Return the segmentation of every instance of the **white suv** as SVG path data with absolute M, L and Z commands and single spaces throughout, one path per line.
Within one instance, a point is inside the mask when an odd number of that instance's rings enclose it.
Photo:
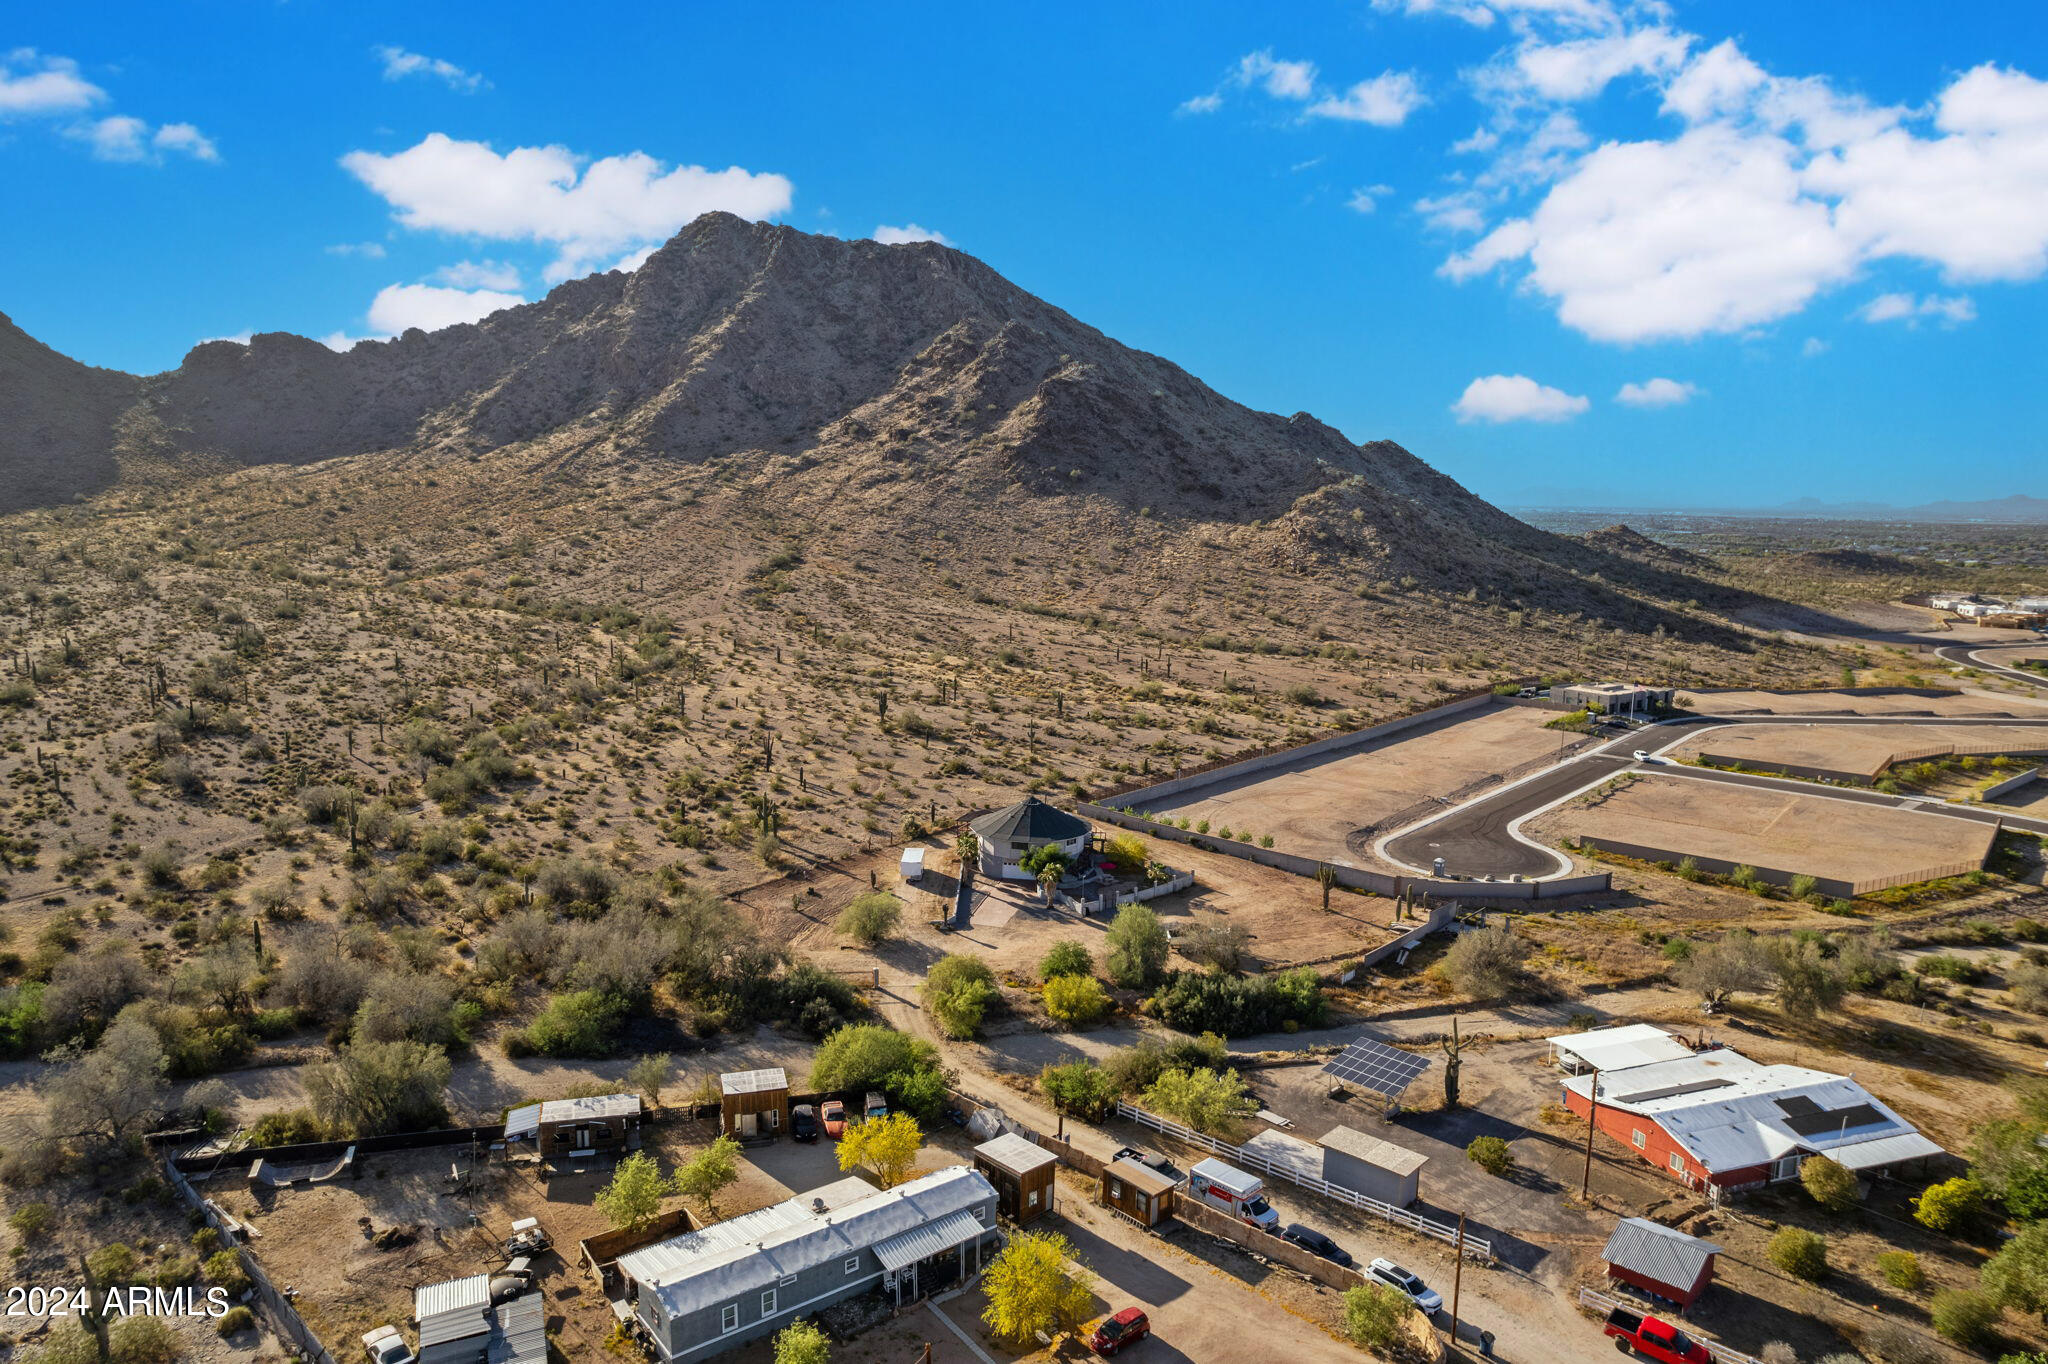
M 1378 1257 L 1371 1262 L 1366 1271 L 1366 1278 L 1393 1288 L 1407 1296 L 1427 1316 L 1432 1316 L 1443 1307 L 1441 1295 L 1427 1286 L 1419 1277 L 1390 1260 Z

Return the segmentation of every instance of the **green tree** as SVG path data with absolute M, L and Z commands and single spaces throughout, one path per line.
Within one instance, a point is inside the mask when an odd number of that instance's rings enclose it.
M 1070 1027 L 1084 1027 L 1099 1020 L 1109 1009 L 1110 1001 L 1102 985 L 1091 975 L 1068 974 L 1056 976 L 1046 982 L 1042 996 L 1047 1013 L 1055 1020 Z
M 1094 1062 L 1085 1059 L 1044 1068 L 1039 1078 L 1040 1088 L 1061 1112 L 1088 1120 L 1098 1119 L 1108 1112 L 1116 1099 L 1117 1089 L 1110 1075 Z
M 1204 1067 L 1195 1069 L 1171 1069 L 1164 1071 L 1144 1093 L 1144 1104 L 1150 1110 L 1177 1119 L 1199 1131 L 1211 1134 L 1223 1133 L 1238 1120 L 1256 1111 L 1258 1106 L 1235 1070 L 1219 1071 Z
M 637 1059 L 627 1073 L 627 1081 L 632 1090 L 642 1095 L 652 1107 L 659 1107 L 662 1090 L 673 1073 L 673 1063 L 670 1053 L 648 1053 Z
M 1130 904 L 1121 909 L 1106 933 L 1107 954 L 1105 968 L 1112 982 L 1124 988 L 1145 989 L 1157 984 L 1162 975 L 1170 948 L 1166 932 L 1153 911 L 1142 904 Z
M 1061 975 L 1092 975 L 1094 965 L 1092 955 L 1084 944 L 1076 940 L 1066 939 L 1057 942 L 1046 952 L 1039 965 L 1040 979 L 1048 982 Z
M 737 1165 L 741 1150 L 739 1143 L 730 1135 L 721 1135 L 675 1172 L 673 1185 L 679 1194 L 700 1199 L 709 1207 L 714 1217 L 719 1216 L 715 1201 L 717 1194 L 736 1180 L 738 1173 Z
M 948 1038 L 970 1039 L 979 1033 L 987 1008 L 1000 997 L 992 972 L 984 960 L 971 954 L 955 953 L 946 956 L 929 969 L 922 992 L 924 1003 Z
M 1973 1176 L 1960 1176 L 1931 1185 L 1914 1199 L 1916 1221 L 1933 1230 L 1950 1234 L 1966 1225 L 1983 1211 L 1986 1201 L 1984 1188 Z
M 1796 1227 L 1783 1227 L 1773 1237 L 1767 1247 L 1768 1258 L 1780 1269 L 1795 1277 L 1811 1281 L 1820 1279 L 1828 1269 L 1826 1240 L 1819 1235 Z
M 861 1091 L 880 1088 L 906 1108 L 928 1115 L 934 1113 L 946 1087 L 946 1078 L 938 1063 L 938 1053 L 932 1043 L 877 1023 L 842 1026 L 828 1036 L 815 1053 L 810 1080 L 812 1088 L 823 1091 Z
M 773 1364 L 829 1364 L 829 1340 L 816 1325 L 806 1319 L 793 1322 L 774 1337 Z
M 836 1152 L 839 1168 L 845 1172 L 863 1165 L 872 1171 L 881 1187 L 888 1189 L 903 1181 L 913 1168 L 922 1143 L 922 1134 L 915 1120 L 908 1113 L 892 1113 L 885 1117 L 860 1120 L 849 1124 L 837 1145 Z
M 1383 1354 L 1389 1352 L 1400 1337 L 1414 1305 L 1408 1297 L 1388 1285 L 1369 1281 L 1351 1288 L 1344 1295 L 1346 1330 L 1353 1342 L 1366 1349 Z
M 610 1182 L 594 1196 L 594 1204 L 616 1230 L 641 1230 L 651 1223 L 659 1212 L 661 1202 L 670 1185 L 662 1177 L 654 1157 L 643 1150 L 629 1155 L 619 1163 Z
M 1828 957 L 1821 944 L 1809 939 L 1783 939 L 1771 943 L 1766 951 L 1777 980 L 1777 996 L 1780 1007 L 1789 1017 L 1804 1019 L 1838 1007 L 1848 988 L 1846 977 L 1838 963 Z
M 2039 1313 L 2048 1312 L 2048 1221 L 2029 1223 L 2009 1240 L 1985 1263 L 1980 1273 L 1981 1287 L 2002 1305 L 2021 1311 Z
M 856 896 L 839 914 L 836 925 L 837 932 L 865 946 L 872 946 L 889 936 L 895 931 L 901 919 L 902 903 L 896 896 L 882 891 L 869 891 Z
M 313 1062 L 302 1072 L 303 1084 L 315 1116 L 330 1129 L 350 1136 L 365 1136 L 435 1127 L 446 1119 L 445 1090 L 453 1068 L 443 1048 L 407 1040 L 384 1042 L 360 1042 L 342 1048 L 334 1058 Z
M 1466 1148 L 1467 1158 L 1494 1176 L 1506 1176 L 1514 1167 L 1514 1159 L 1508 1143 L 1500 1137 L 1483 1135 L 1474 1138 Z
M 1094 1275 L 1075 1260 L 1072 1247 L 1064 1236 L 1049 1232 L 1019 1232 L 990 1264 L 982 1283 L 987 1302 L 982 1318 L 996 1336 L 1022 1345 L 1040 1334 L 1076 1333 L 1092 1312 Z
M 1834 1212 L 1846 1211 L 1857 1203 L 1857 1179 L 1852 1171 L 1824 1156 L 1811 1156 L 1800 1165 L 1800 1177 L 1803 1187 L 1816 1203 Z

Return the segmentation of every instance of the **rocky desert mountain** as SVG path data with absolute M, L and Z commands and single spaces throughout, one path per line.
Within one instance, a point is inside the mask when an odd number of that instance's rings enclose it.
M 0 341 L 0 400 L 24 409 L 10 428 L 0 509 L 44 505 L 114 483 L 402 450 L 443 460 L 544 444 L 552 471 L 630 460 L 672 472 L 734 457 L 770 480 L 788 507 L 863 507 L 880 517 L 1046 519 L 1100 534 L 1137 516 L 1220 532 L 1257 557 L 1464 586 L 1489 582 L 1578 596 L 1555 575 L 1599 570 L 1597 558 L 1499 512 L 1390 441 L 1356 445 L 1312 416 L 1257 413 L 1223 397 L 1168 361 L 1124 346 L 1011 284 L 976 259 L 938 244 L 881 247 L 713 214 L 698 219 L 635 271 L 584 278 L 475 324 L 360 344 L 346 354 L 286 333 L 201 344 L 173 371 L 139 379 L 75 365 L 11 330 Z

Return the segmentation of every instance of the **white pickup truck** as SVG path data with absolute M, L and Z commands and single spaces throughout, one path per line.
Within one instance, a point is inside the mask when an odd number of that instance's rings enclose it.
M 1278 1233 L 1279 1215 L 1265 1197 L 1263 1182 L 1257 1177 L 1211 1157 L 1196 1164 L 1189 1173 L 1188 1194 L 1197 1200 L 1262 1230 Z
M 387 1324 L 376 1328 L 362 1337 L 365 1353 L 371 1364 L 415 1364 L 415 1355 L 395 1328 Z

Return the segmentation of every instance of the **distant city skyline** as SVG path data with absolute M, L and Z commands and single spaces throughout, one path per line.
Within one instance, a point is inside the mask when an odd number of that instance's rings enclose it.
M 715 208 L 848 237 L 951 243 L 1123 342 L 1165 355 L 1237 401 L 1285 413 L 1306 409 L 1358 440 L 1393 439 L 1495 503 L 1531 506 L 1530 490 L 1563 490 L 1569 505 L 1778 506 L 1800 497 L 1907 505 L 2035 492 L 2048 458 L 2048 388 L 2037 381 L 2048 247 L 2048 7 L 1661 0 L 1374 0 L 1282 11 L 1212 3 L 964 9 L 910 3 L 876 14 L 800 3 L 767 25 L 746 11 L 639 10 L 579 27 L 539 4 L 404 6 L 371 0 L 358 6 L 277 5 L 229 15 L 173 3 L 20 14 L 0 59 L 0 159 L 17 189 L 0 240 L 10 262 L 0 309 L 35 337 L 80 360 L 144 373 L 170 368 L 198 341 L 288 330 L 333 343 L 471 320 L 593 271 L 629 267 L 699 212 Z

